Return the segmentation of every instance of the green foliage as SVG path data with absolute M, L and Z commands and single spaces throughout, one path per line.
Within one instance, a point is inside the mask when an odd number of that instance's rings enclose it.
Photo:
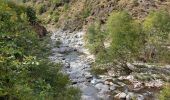
M 26 11 L 22 9 L 19 14 L 16 9 L 20 9 L 23 8 L 15 4 L 10 2 L 5 2 L 2 0 L 0 0 L 0 56 L 0 95 L 1 99 L 10 100 L 52 100 L 78 100 L 80 96 L 80 93 L 78 89 L 67 87 L 69 83 L 69 78 L 61 73 L 60 69 L 62 65 L 50 62 L 44 53 L 44 51 L 48 50 L 45 45 L 45 41 L 41 41 L 37 38 L 37 34 L 33 30 L 28 21 L 34 22 L 36 20 L 35 13 L 29 7 Z M 28 16 L 28 20 L 24 18 L 20 17 L 26 13 Z
M 148 31 L 152 31 L 156 30 L 156 32 L 162 32 L 167 33 L 165 32 L 170 32 L 170 21 L 169 17 L 170 19 L 170 14 L 167 13 L 169 12 L 164 11 L 160 10 L 162 11 L 152 12 L 151 12 L 145 20 L 144 25 L 145 30 Z
M 32 9 L 34 8 L 28 7 L 27 6 L 26 12 L 29 22 L 33 23 L 36 22 L 37 19 L 36 14 L 36 12 Z
M 40 15 L 47 11 L 47 9 L 46 5 L 40 5 L 39 9 L 38 7 L 38 12 Z
M 68 0 L 50 0 L 57 5 L 60 4 L 68 3 L 70 1 Z
M 159 97 L 159 100 L 169 100 L 170 96 L 170 85 L 168 84 L 166 84 L 163 89 L 162 91 L 161 89 L 161 91 L 158 97 Z
M 139 52 L 141 45 L 142 47 L 142 42 L 140 38 L 140 34 L 141 30 L 140 29 L 140 25 L 133 20 L 132 19 L 132 18 L 128 13 L 124 12 L 115 12 L 117 13 L 112 13 L 110 17 L 108 19 L 107 24 L 107 28 L 112 40 L 109 52 L 112 55 L 113 59 L 117 59 L 125 61 L 130 60 L 130 57 L 134 57 Z
M 166 56 L 170 55 L 170 53 L 166 45 L 170 44 L 169 43 L 170 29 L 170 14 L 166 13 L 168 12 L 162 11 L 159 11 L 155 12 L 151 12 L 145 20 L 143 25 L 144 29 L 146 36 L 145 34 L 146 42 L 147 47 L 148 45 L 148 50 L 146 52 L 149 60 L 153 60 L 154 59 L 151 54 L 154 53 L 156 57 L 154 58 L 157 58 L 157 61 L 162 61 L 163 59 L 166 63 L 167 62 L 166 59 L 170 59 Z M 153 48 L 157 50 L 157 52 L 154 51 Z
M 87 36 L 86 36 L 88 44 L 89 45 L 87 45 L 92 53 L 97 54 L 102 51 L 104 50 L 104 37 L 105 33 L 100 30 L 100 25 L 98 24 L 93 24 L 95 25 L 91 25 L 88 29 Z

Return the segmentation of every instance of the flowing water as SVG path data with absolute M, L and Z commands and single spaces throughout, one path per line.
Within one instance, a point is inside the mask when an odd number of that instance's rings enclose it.
M 64 65 L 63 70 L 63 72 L 69 75 L 71 82 L 72 80 L 72 85 L 79 88 L 82 92 L 82 99 L 85 100 L 99 100 L 99 98 L 104 98 L 107 100 L 107 96 L 97 89 L 92 82 L 94 81 L 94 77 L 93 76 L 90 72 L 90 66 L 93 61 L 94 63 L 94 56 L 89 53 L 85 46 L 84 38 L 85 32 L 76 32 L 72 33 L 68 31 L 64 31 L 60 30 L 59 31 L 53 32 L 51 38 L 53 47 L 52 51 L 53 53 L 54 54 L 49 57 L 52 61 L 57 63 L 61 63 Z M 104 97 L 101 97 L 102 96 Z

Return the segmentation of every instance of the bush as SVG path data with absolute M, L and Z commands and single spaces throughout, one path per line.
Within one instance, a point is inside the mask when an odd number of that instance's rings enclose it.
M 112 15 L 108 18 L 107 25 L 107 30 L 110 35 L 110 36 L 112 40 L 111 45 L 109 50 L 109 54 L 111 54 L 113 58 L 111 58 L 112 60 L 115 59 L 119 59 L 119 61 L 129 61 L 133 59 L 133 57 L 136 57 L 139 52 L 139 51 L 142 46 L 142 40 L 140 35 L 142 35 L 141 32 L 140 25 L 133 20 L 132 21 L 132 16 L 131 16 L 126 12 L 115 12 L 111 14 Z
M 144 27 L 146 41 L 146 45 L 145 43 L 147 50 L 145 52 L 147 57 L 146 58 L 150 61 L 152 61 L 156 59 L 157 62 L 162 61 L 165 57 L 163 56 L 167 56 L 168 52 L 169 52 L 167 46 L 169 43 L 170 27 L 170 14 L 166 13 L 168 12 L 162 11 L 158 11 L 156 12 L 151 12 L 145 20 L 143 25 Z M 167 57 L 166 59 L 168 59 Z
M 98 24 L 93 24 L 95 25 L 91 25 L 88 29 L 87 36 L 86 35 L 87 41 L 87 47 L 89 47 L 90 51 L 95 54 L 97 54 L 102 51 L 104 50 L 104 37 L 105 33 L 100 30 L 100 25 Z
M 34 8 L 28 7 L 26 10 L 27 18 L 28 16 L 28 21 L 32 23 L 35 23 L 37 19 L 36 14 L 36 12 L 32 9 Z

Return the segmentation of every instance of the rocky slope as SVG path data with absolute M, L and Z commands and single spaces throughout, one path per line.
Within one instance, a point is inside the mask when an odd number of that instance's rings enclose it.
M 111 12 L 124 10 L 131 14 L 136 19 L 144 20 L 142 19 L 147 16 L 150 11 L 161 9 L 164 9 L 170 12 L 170 1 L 168 0 L 59 0 L 62 2 L 58 3 L 54 3 L 55 0 L 37 0 L 39 1 L 31 0 L 26 0 L 25 4 L 29 6 L 30 6 L 34 7 L 40 20 L 42 20 L 44 24 L 56 26 L 63 29 L 72 31 L 77 30 L 79 30 L 83 28 L 86 29 L 90 24 L 95 22 L 99 22 L 103 25 L 106 21 Z
M 128 12 L 136 19 L 144 20 L 142 19 L 147 16 L 150 11 L 161 9 L 165 9 L 169 11 L 170 11 L 169 9 L 170 1 L 166 0 L 126 0 L 86 0 L 71 0 L 69 4 L 70 5 L 67 11 L 61 14 L 61 15 L 58 22 L 64 30 L 65 29 L 76 30 L 81 28 L 85 28 L 86 29 L 90 24 L 95 22 L 99 22 L 103 25 L 106 21 L 111 12 L 116 11 L 124 10 Z M 75 24 L 78 23 L 80 24 Z M 69 26 L 71 25 L 72 27 Z

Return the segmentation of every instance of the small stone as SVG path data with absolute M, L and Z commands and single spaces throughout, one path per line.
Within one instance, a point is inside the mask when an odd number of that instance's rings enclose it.
M 122 82 L 116 82 L 121 86 L 125 86 L 126 84 Z
M 110 82 L 107 81 L 103 82 L 107 85 L 110 85 Z
M 116 89 L 117 88 L 113 85 L 114 86 L 110 86 L 110 90 L 112 90 L 112 91 Z
M 137 98 L 137 100 L 144 100 L 144 96 L 142 95 L 138 95 Z
M 69 63 L 65 63 L 65 67 L 68 68 L 70 68 L 70 64 Z
M 134 79 L 134 76 L 130 75 L 125 78 L 131 81 L 135 80 Z
M 114 71 L 108 71 L 108 75 L 114 77 L 115 75 Z
M 131 70 L 134 71 L 135 70 L 135 66 L 129 63 L 127 63 L 127 67 Z
M 85 73 L 85 78 L 88 79 L 92 78 L 93 76 L 92 77 L 91 73 Z
M 116 99 L 126 99 L 126 95 L 123 91 L 122 93 L 119 93 L 113 97 Z
M 142 83 L 138 81 L 134 82 L 133 83 L 134 88 L 143 88 L 143 83 Z
M 114 82 L 109 82 L 109 86 L 110 84 L 112 87 L 113 83 Z

